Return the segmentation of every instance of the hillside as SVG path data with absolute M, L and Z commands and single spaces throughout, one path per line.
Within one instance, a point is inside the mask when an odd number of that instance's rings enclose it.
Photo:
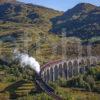
M 22 2 L 17 2 L 15 3 L 1 3 L 0 6 L 0 44 L 2 48 L 3 53 L 1 54 L 5 54 L 6 50 L 7 51 L 10 51 L 17 46 L 18 46 L 18 48 L 26 50 L 24 49 L 27 49 L 29 51 L 30 55 L 36 56 L 35 53 L 36 50 L 37 50 L 37 54 L 41 52 L 39 51 L 36 49 L 40 48 L 38 49 L 43 48 L 40 55 L 44 56 L 47 51 L 47 55 L 48 55 L 50 47 L 49 43 L 52 43 L 57 40 L 54 35 L 50 35 L 48 31 L 49 31 L 52 25 L 52 22 L 51 24 L 50 19 L 54 17 L 62 14 L 63 13 L 52 9 L 43 7 L 41 6 L 29 4 L 21 3 Z M 23 43 L 27 43 L 26 42 L 28 43 L 28 47 L 24 47 Z M 11 54 L 8 52 L 8 56 L 9 55 Z M 45 37 L 45 41 L 44 39 L 43 37 Z M 45 48 L 46 45 L 46 50 Z M 30 42 L 27 42 L 28 41 Z M 40 46 L 41 44 L 41 47 Z
M 47 25 L 51 23 L 49 23 L 49 19 L 50 19 L 55 16 L 60 15 L 61 13 L 52 9 L 47 8 L 40 6 L 30 4 L 26 4 L 19 2 L 15 2 L 17 3 L 1 3 L 0 6 L 0 14 L 1 12 L 0 16 L 0 20 L 1 22 L 4 21 L 19 23 L 28 24 L 33 24 L 38 25 L 36 24 L 42 25 L 40 24 L 44 25 L 43 24 Z
M 13 3 L 17 1 L 15 0 L 0 0 L 0 3 L 9 2 L 13 2 Z
M 41 62 L 47 62 L 51 59 L 56 57 L 56 59 L 60 58 L 58 57 L 53 54 L 52 55 L 53 46 L 58 43 L 61 39 L 61 37 L 53 34 L 59 34 L 61 35 L 63 29 L 67 30 L 66 31 L 66 35 L 68 36 L 77 37 L 83 39 L 83 42 L 87 42 L 87 40 L 89 40 L 96 43 L 100 40 L 99 35 L 100 37 L 100 7 L 98 7 L 94 5 L 86 3 L 81 3 L 77 5 L 73 8 L 63 13 L 52 9 L 36 5 L 21 3 L 23 2 L 18 2 L 14 3 L 1 3 L 0 6 L 0 44 L 3 56 L 7 53 L 9 53 L 6 55 L 13 55 L 7 51 L 12 51 L 13 49 L 17 47 L 22 50 L 26 50 L 30 55 L 34 56 Z
M 18 23 L 23 23 L 21 22 L 26 23 L 35 23 L 41 21 L 45 19 L 46 20 L 51 18 L 55 16 L 60 14 L 61 13 L 52 9 L 47 8 L 40 6 L 30 4 L 26 4 L 19 2 L 15 2 L 17 3 L 1 3 L 0 6 L 0 14 L 1 12 L 0 16 L 0 20 L 3 21 L 10 21 Z
M 59 57 L 58 57 L 53 54 L 52 55 L 53 46 L 58 43 L 59 40 L 61 40 L 61 37 L 55 36 L 54 34 L 61 34 L 61 32 L 65 27 L 67 35 L 68 36 L 73 36 L 78 37 L 84 40 L 85 42 L 88 39 L 92 41 L 99 41 L 100 39 L 100 38 L 96 36 L 100 36 L 100 12 L 100 8 L 95 6 L 91 4 L 82 3 L 77 5 L 73 8 L 64 13 L 48 8 L 36 5 L 21 3 L 23 2 L 18 2 L 14 3 L 1 3 L 0 6 L 0 40 L 1 52 L 3 56 L 3 57 L 7 55 L 11 56 L 12 50 L 17 47 L 22 50 L 24 50 L 28 52 L 31 55 L 37 58 L 37 60 L 38 60 L 43 63 L 47 62 L 51 59 L 59 59 Z M 51 33 L 52 31 L 53 33 L 52 35 Z M 28 45 L 23 45 L 26 44 Z M 50 30 L 51 28 L 51 32 Z
M 66 31 L 66 35 L 69 36 L 74 36 L 78 37 L 82 39 L 88 39 L 93 37 L 97 37 L 100 36 L 100 7 L 98 7 L 94 5 L 86 3 L 81 3 L 77 5 L 71 9 L 70 9 L 67 11 L 62 15 L 52 19 L 51 20 L 53 24 L 53 28 L 51 30 L 52 32 L 57 34 L 61 34 L 62 30 L 65 29 Z

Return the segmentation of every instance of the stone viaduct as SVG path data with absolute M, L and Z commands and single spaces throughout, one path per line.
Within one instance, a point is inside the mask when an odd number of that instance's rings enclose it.
M 45 82 L 51 81 L 55 81 L 60 77 L 62 77 L 66 79 L 66 80 L 70 79 L 74 77 L 76 77 L 80 74 L 84 74 L 87 70 L 89 68 L 94 67 L 100 64 L 100 57 L 90 56 L 92 57 L 84 57 L 84 58 L 82 57 L 74 59 L 68 60 L 59 60 L 51 62 L 48 63 L 43 66 L 41 70 L 41 76 Z

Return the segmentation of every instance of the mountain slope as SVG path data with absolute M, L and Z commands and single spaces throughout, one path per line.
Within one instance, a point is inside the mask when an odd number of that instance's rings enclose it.
M 35 57 L 37 57 L 38 61 L 43 62 L 49 59 L 51 57 L 46 55 L 51 54 L 50 47 L 51 49 L 50 43 L 54 43 L 54 41 L 56 41 L 58 37 L 57 38 L 53 35 L 49 34 L 49 32 L 48 32 L 52 26 L 50 19 L 54 17 L 62 14 L 63 13 L 52 9 L 43 7 L 41 6 L 29 4 L 21 3 L 22 2 L 17 2 L 15 3 L 4 3 L 0 4 L 0 44 L 2 51 L 2 56 L 7 55 L 11 56 L 12 51 L 10 51 L 14 48 L 17 48 L 17 45 L 19 49 L 27 51 L 32 55 Z M 35 51 L 37 51 L 37 55 L 36 56 Z M 40 59 L 41 57 L 40 56 L 44 57 L 41 59 Z M 46 57 L 46 60 L 43 59 Z M 27 45 L 26 47 L 26 43 L 28 43 Z M 25 43 L 25 47 L 24 45 Z
M 88 39 L 92 37 L 94 38 L 92 39 L 94 42 L 95 36 L 100 36 L 100 16 L 100 8 L 90 4 L 79 4 L 72 9 L 62 14 L 62 12 L 56 11 L 52 9 L 47 8 L 40 6 L 30 4 L 26 4 L 18 2 L 14 3 L 4 3 L 0 4 L 0 45 L 3 52 L 3 57 L 5 54 L 5 57 L 10 57 L 12 52 L 7 52 L 10 51 L 17 46 L 18 46 L 18 48 L 22 50 L 26 50 L 40 62 L 42 62 L 42 63 L 50 61 L 50 59 L 58 59 L 62 56 L 61 55 L 55 56 L 52 52 L 53 46 L 61 40 L 61 38 L 49 33 L 53 32 L 56 34 L 61 34 L 62 29 L 65 28 L 67 33 L 67 36 L 75 36 L 79 37 L 83 39 Z M 28 43 L 27 47 L 23 45 L 27 43 Z M 53 29 L 50 31 L 48 30 Z M 50 22 L 52 21 L 53 23 Z
M 20 23 L 25 22 L 23 23 L 27 22 L 31 22 L 29 23 L 36 22 L 38 19 L 39 21 L 39 17 L 42 21 L 43 18 L 47 19 L 51 18 L 56 15 L 60 13 L 61 12 L 56 11 L 52 9 L 47 8 L 40 6 L 30 4 L 26 4 L 18 2 L 14 3 L 1 3 L 0 6 L 0 20 L 9 21 L 18 22 Z
M 86 3 L 81 3 L 77 5 L 73 8 L 67 11 L 62 15 L 52 19 L 51 20 L 53 24 L 53 29 L 52 27 L 51 31 L 57 34 L 61 34 L 62 30 L 65 29 L 66 31 L 66 35 L 69 36 L 74 36 L 84 39 L 88 39 L 96 36 L 100 36 L 100 7 L 98 7 L 94 5 Z

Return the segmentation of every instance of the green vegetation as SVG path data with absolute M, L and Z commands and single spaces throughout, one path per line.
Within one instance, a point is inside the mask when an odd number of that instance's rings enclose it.
M 100 17 L 99 19 L 100 11 L 100 7 L 87 3 L 81 3 L 77 5 L 71 9 L 67 10 L 69 11 L 64 12 L 64 14 L 55 18 L 52 19 L 53 24 L 53 28 L 50 30 L 54 33 L 59 35 L 61 34 L 63 29 L 65 30 L 67 34 L 65 35 L 69 36 L 73 36 L 81 38 L 83 41 L 89 39 L 93 42 L 98 41 L 98 39 L 99 39 L 99 43 L 100 41 L 100 39 L 98 37 L 97 39 L 95 38 L 94 40 L 94 37 L 96 37 L 100 36 L 98 33 L 99 33 L 100 26 L 99 23 Z
M 100 68 L 99 66 L 97 67 L 91 68 L 86 74 L 82 75 L 81 75 L 77 78 L 71 79 L 73 80 L 66 81 L 65 79 L 61 78 L 55 82 L 49 82 L 49 85 L 54 89 L 56 94 L 57 94 L 66 100 L 87 100 L 85 99 L 92 100 L 99 100 L 100 96 L 99 94 L 100 92 L 100 79 L 98 78 L 100 75 Z M 19 100 L 33 100 L 31 99 L 41 100 L 45 99 L 48 100 L 52 100 L 52 98 L 50 97 L 42 91 L 40 92 L 38 92 L 39 90 L 36 86 L 34 79 L 33 77 L 33 79 L 29 77 L 29 74 L 26 74 L 28 76 L 24 77 L 20 77 L 24 75 L 21 75 L 18 79 L 16 75 L 17 74 L 13 74 L 13 78 L 15 77 L 16 80 L 12 81 L 9 81 L 10 80 L 12 80 L 12 76 L 10 76 L 10 73 L 7 73 L 6 77 L 5 76 L 5 81 L 0 82 L 0 91 L 4 91 L 2 92 L 0 92 L 0 96 L 3 98 L 10 98 L 8 97 L 12 98 L 16 97 Z M 25 72 L 23 73 L 25 74 Z M 19 74 L 21 74 L 20 72 Z M 9 79 L 8 81 L 8 78 L 9 78 Z M 10 77 L 8 77 L 7 76 L 8 76 Z
M 52 98 L 50 97 L 42 91 L 38 90 L 35 83 L 34 78 L 34 72 L 32 69 L 28 68 L 21 68 L 17 61 L 13 61 L 13 49 L 17 48 L 21 51 L 26 52 L 26 51 L 37 59 L 41 65 L 53 60 L 61 59 L 62 52 L 60 50 L 60 54 L 58 55 L 54 54 L 53 50 L 53 46 L 58 46 L 55 44 L 60 44 L 60 45 L 57 49 L 61 49 L 62 44 L 58 43 L 62 41 L 62 36 L 51 34 L 52 32 L 48 31 L 52 28 L 51 18 L 52 20 L 54 17 L 62 15 L 62 12 L 56 11 L 55 10 L 39 6 L 28 4 L 15 4 L 15 5 L 8 3 L 0 5 L 1 9 L 0 10 L 1 11 L 0 18 L 0 100 L 5 99 L 3 100 L 8 100 L 12 98 L 16 98 L 19 100 L 52 100 Z M 90 69 L 85 75 L 80 75 L 80 77 L 67 81 L 63 78 L 59 78 L 59 80 L 54 83 L 49 83 L 51 87 L 55 89 L 55 93 L 62 97 L 66 100 L 99 100 L 100 96 L 98 93 L 100 93 L 100 67 Z M 93 19 L 93 25 L 90 25 L 90 23 L 86 23 L 86 26 L 81 25 L 83 26 L 81 28 L 79 24 L 74 24 L 74 22 L 72 19 L 72 23 L 68 24 L 68 30 L 67 33 L 70 33 L 70 28 L 73 33 L 77 33 L 78 31 L 78 34 L 74 34 L 72 35 L 75 36 L 84 38 L 86 39 L 82 40 L 87 42 L 87 39 L 92 42 L 99 40 L 99 36 L 98 38 L 94 37 L 91 39 L 89 39 L 91 35 L 96 36 L 97 33 L 98 35 L 98 31 L 94 32 L 89 30 L 95 27 L 94 26 L 98 29 L 99 29 L 98 23 L 94 24 L 95 21 Z M 62 28 L 65 28 L 62 26 L 67 25 L 65 22 L 64 25 L 58 26 L 54 22 L 53 28 L 56 28 L 54 26 L 55 25 L 57 29 L 54 29 L 60 32 L 61 33 Z M 100 54 L 100 46 L 95 46 L 94 50 L 96 53 L 96 55 Z M 70 39 L 72 38 L 66 38 L 66 41 L 75 43 L 75 39 L 77 38 Z M 88 8 L 87 5 L 85 11 L 90 12 L 93 6 L 89 6 Z M 85 18 L 84 14 L 78 19 L 77 20 L 78 22 L 82 20 L 82 18 Z M 96 12 L 95 10 L 97 18 L 98 19 L 97 9 Z M 27 41 L 28 43 L 27 48 L 25 45 Z M 86 31 L 82 31 L 83 29 L 87 29 Z M 71 24 L 75 25 L 73 26 L 69 24 Z M 58 29 L 61 28 L 61 30 Z M 89 35 L 86 34 L 89 33 Z M 98 12 L 99 14 L 99 9 Z M 97 19 L 96 22 L 98 21 Z M 76 30 L 73 29 L 75 28 Z

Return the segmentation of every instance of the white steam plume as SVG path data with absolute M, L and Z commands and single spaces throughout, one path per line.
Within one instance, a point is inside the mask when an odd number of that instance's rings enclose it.
M 36 58 L 31 57 L 27 54 L 25 53 L 21 53 L 17 50 L 14 50 L 14 55 L 15 59 L 18 59 L 19 60 L 22 67 L 29 66 L 33 69 L 35 70 L 35 72 L 39 74 L 40 72 L 40 67 L 39 63 L 34 59 Z

